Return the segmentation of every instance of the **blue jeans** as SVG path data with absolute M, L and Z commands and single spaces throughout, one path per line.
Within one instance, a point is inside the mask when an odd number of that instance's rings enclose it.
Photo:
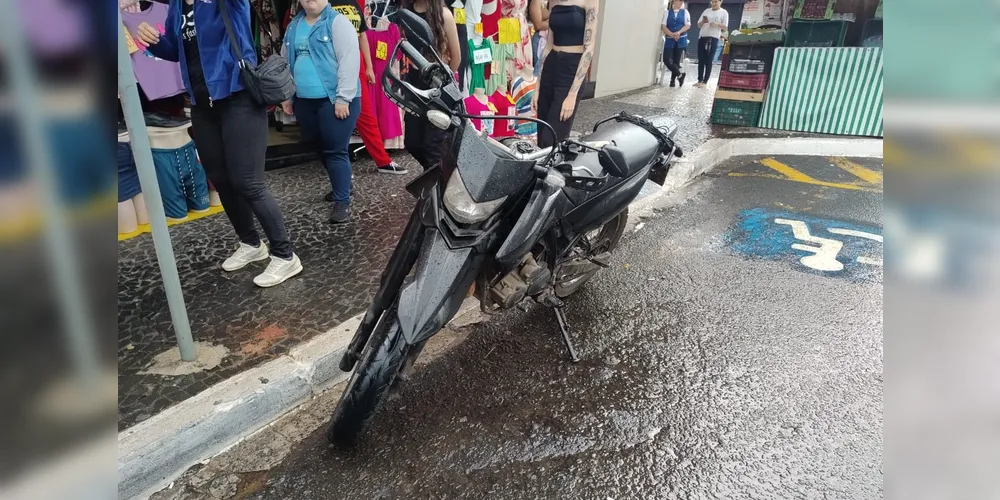
M 717 46 L 714 56 L 713 61 L 716 63 L 720 63 L 721 61 L 724 46 L 725 42 L 720 40 Z
M 301 131 L 303 142 L 314 143 L 327 170 L 333 191 L 333 199 L 335 203 L 350 204 L 350 198 L 352 169 L 349 154 L 350 139 L 361 111 L 361 96 L 353 100 L 349 106 L 350 114 L 347 119 L 340 119 L 335 116 L 333 103 L 327 98 L 317 99 L 295 98 L 293 103 L 295 115 Z

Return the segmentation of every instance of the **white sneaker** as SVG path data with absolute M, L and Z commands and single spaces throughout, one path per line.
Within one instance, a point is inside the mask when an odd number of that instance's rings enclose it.
M 254 278 L 254 282 L 257 286 L 265 288 L 275 286 L 300 273 L 303 269 L 302 265 L 298 256 L 294 254 L 290 260 L 283 259 L 275 256 L 271 256 L 271 261 L 263 273 Z
M 256 247 L 251 246 L 241 242 L 235 253 L 224 261 L 222 265 L 223 270 L 229 272 L 235 271 L 243 268 L 251 263 L 266 259 L 269 255 L 267 246 L 262 242 Z

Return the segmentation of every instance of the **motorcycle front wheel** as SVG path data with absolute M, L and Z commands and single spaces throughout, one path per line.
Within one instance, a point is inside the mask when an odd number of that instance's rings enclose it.
M 346 389 L 341 398 L 333 414 L 327 436 L 329 443 L 342 447 L 348 447 L 356 444 L 373 419 L 378 410 L 390 394 L 390 390 L 411 348 L 404 340 L 400 326 L 395 305 L 382 318 L 367 345 Z

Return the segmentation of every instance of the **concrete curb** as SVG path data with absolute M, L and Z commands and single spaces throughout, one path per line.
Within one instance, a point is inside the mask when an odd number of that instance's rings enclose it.
M 346 380 L 349 374 L 340 371 L 339 362 L 362 318 L 361 314 L 291 350 L 288 354 L 230 378 L 118 434 L 118 498 L 144 498 L 168 485 L 171 481 L 191 466 L 215 455 L 305 402 L 314 395 Z M 470 297 L 463 304 L 455 320 L 479 308 L 478 301 Z
M 191 466 L 215 455 L 300 405 L 314 395 L 347 379 L 348 374 L 339 371 L 339 360 L 363 316 L 359 315 L 291 350 L 289 354 L 230 378 L 118 434 L 119 498 L 145 497 L 161 489 Z M 666 196 L 730 157 L 749 155 L 788 155 L 882 157 L 882 140 L 878 139 L 712 139 L 674 164 L 663 186 L 637 200 L 630 208 L 634 217 L 649 211 Z M 469 298 L 465 301 L 456 320 L 478 307 L 478 300 Z

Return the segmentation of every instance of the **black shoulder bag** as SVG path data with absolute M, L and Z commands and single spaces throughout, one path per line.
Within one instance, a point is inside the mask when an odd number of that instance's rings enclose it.
M 228 0 L 217 0 L 221 13 L 232 47 L 235 56 L 238 60 L 243 82 L 247 90 L 255 101 L 262 105 L 277 105 L 293 97 L 295 93 L 295 87 L 287 59 L 283 56 L 276 52 L 256 67 L 254 67 L 244 59 L 234 32 L 227 5 Z

